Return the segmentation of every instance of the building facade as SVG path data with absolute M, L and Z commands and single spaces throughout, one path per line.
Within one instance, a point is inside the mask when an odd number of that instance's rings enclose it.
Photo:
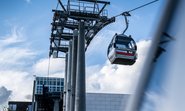
M 35 82 L 35 93 L 36 95 L 40 95 L 43 94 L 43 86 L 48 88 L 48 92 L 52 92 L 50 93 L 55 92 L 63 92 L 64 83 L 64 79 L 62 78 L 58 78 L 44 77 L 36 77 Z
M 64 79 L 62 78 L 45 77 L 44 77 L 36 77 L 34 82 L 33 95 L 33 105 L 32 105 L 34 110 L 32 111 L 62 111 L 62 107 L 63 103 L 62 97 L 64 86 Z
M 8 103 L 9 109 L 8 107 L 8 111 L 32 111 L 32 102 L 28 102 L 14 101 L 9 101 Z
M 126 106 L 127 101 L 130 95 L 128 94 L 121 94 L 99 93 L 86 93 L 86 111 L 124 111 L 124 110 Z
M 35 95 L 33 99 L 33 105 L 34 111 L 62 111 L 63 105 L 63 99 L 62 97 L 64 85 L 64 79 L 62 78 L 56 78 L 40 77 L 36 77 L 35 81 L 34 82 L 34 88 L 33 95 Z M 130 95 L 128 94 L 122 94 L 104 93 L 86 93 L 86 111 L 124 111 L 127 101 Z

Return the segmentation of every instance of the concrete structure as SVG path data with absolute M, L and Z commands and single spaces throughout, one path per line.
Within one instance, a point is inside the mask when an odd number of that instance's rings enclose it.
M 63 106 L 63 98 L 64 80 L 63 78 L 56 78 L 40 77 L 36 77 L 35 81 L 34 82 L 34 88 L 33 95 L 35 95 L 33 99 L 34 100 L 33 105 L 34 111 L 62 111 L 63 109 L 62 104 Z M 129 95 L 127 94 L 119 94 L 101 93 L 86 93 L 86 111 L 124 111 Z
M 127 101 L 129 97 L 129 95 L 127 94 L 119 94 L 101 93 L 86 93 L 86 111 L 124 111 Z M 32 103 L 30 102 L 26 102 L 10 101 L 9 104 L 9 111 L 32 111 Z M 51 98 L 52 97 L 47 97 L 45 101 L 51 101 L 52 108 L 53 109 L 48 111 L 52 111 L 58 111 L 62 110 L 62 106 L 62 105 L 58 104 L 60 103 L 59 100 L 56 99 L 54 102 Z M 45 106 L 45 109 L 40 107 L 41 108 L 36 108 L 38 109 L 34 111 L 38 111 L 42 110 L 47 111 L 49 110 L 47 108 L 47 106 Z M 38 102 L 43 102 L 41 101 L 35 101 Z M 60 106 L 61 106 L 61 107 L 57 107 Z
M 90 43 L 98 32 L 103 28 L 109 24 L 115 22 L 115 17 L 109 18 L 108 17 L 108 11 L 104 8 L 106 8 L 106 6 L 110 4 L 110 2 L 99 0 L 67 0 L 66 6 L 62 4 L 66 2 L 59 0 L 58 1 L 57 9 L 53 10 L 54 14 L 52 23 L 51 24 L 52 26 L 51 31 L 50 46 L 49 57 L 51 57 L 58 58 L 63 57 L 64 53 L 68 53 L 68 61 L 66 66 L 68 70 L 66 70 L 67 76 L 65 76 L 67 83 L 65 81 L 64 101 L 64 105 L 63 107 L 64 111 L 86 111 L 86 85 L 85 80 L 86 82 L 85 59 L 85 52 Z M 78 42 L 75 46 L 71 46 L 75 44 L 70 44 L 69 42 L 73 41 L 74 43 L 74 37 L 76 37 Z M 76 35 L 73 35 L 76 33 L 71 33 L 75 31 L 75 29 L 79 33 Z M 62 8 L 58 9 L 58 5 L 62 6 L 60 7 Z M 72 53 L 71 49 L 72 47 L 74 52 Z M 67 45 L 65 44 L 68 43 Z
M 64 83 L 64 79 L 63 78 L 59 78 L 45 77 L 36 77 L 35 82 L 36 80 L 35 87 L 35 93 L 36 95 L 43 94 L 43 85 L 48 88 L 48 92 L 52 92 L 50 93 L 55 92 L 63 92 Z
M 124 110 L 126 105 L 126 104 L 129 97 L 129 95 L 127 94 L 117 94 L 101 93 L 86 93 L 86 111 L 126 111 Z
M 32 105 L 34 110 L 32 111 L 62 111 L 63 100 L 62 97 L 64 86 L 64 80 L 63 78 L 59 78 L 43 77 L 36 77 L 34 82 L 33 95 Z
M 9 108 L 8 106 L 8 111 L 32 111 L 32 103 L 31 102 L 27 102 L 15 101 L 10 101 L 8 102 Z

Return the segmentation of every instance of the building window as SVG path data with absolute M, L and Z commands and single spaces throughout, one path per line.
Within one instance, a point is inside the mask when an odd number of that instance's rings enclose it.
M 65 85 L 63 84 L 65 83 L 61 82 L 61 86 Z
M 59 86 L 60 85 L 60 81 L 57 81 L 57 85 Z
M 11 111 L 16 111 L 17 107 L 17 105 L 15 104 L 11 104 L 10 103 L 9 108 Z

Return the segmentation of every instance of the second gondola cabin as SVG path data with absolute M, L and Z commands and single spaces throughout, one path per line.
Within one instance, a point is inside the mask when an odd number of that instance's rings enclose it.
M 131 36 L 127 36 L 123 34 L 115 34 L 110 44 L 109 43 L 107 54 L 108 58 L 112 64 L 128 65 L 132 65 L 136 62 L 137 56 L 137 47 L 135 42 Z

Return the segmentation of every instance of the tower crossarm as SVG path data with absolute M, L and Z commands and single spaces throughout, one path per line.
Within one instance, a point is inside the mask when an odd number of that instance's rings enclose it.
M 109 24 L 113 23 L 114 21 L 115 23 L 115 17 L 111 18 L 109 18 L 109 19 L 96 22 L 96 23 L 93 28 L 89 30 L 86 34 L 86 45 L 85 49 L 87 50 L 88 47 L 90 43 L 99 31 L 103 28 Z

